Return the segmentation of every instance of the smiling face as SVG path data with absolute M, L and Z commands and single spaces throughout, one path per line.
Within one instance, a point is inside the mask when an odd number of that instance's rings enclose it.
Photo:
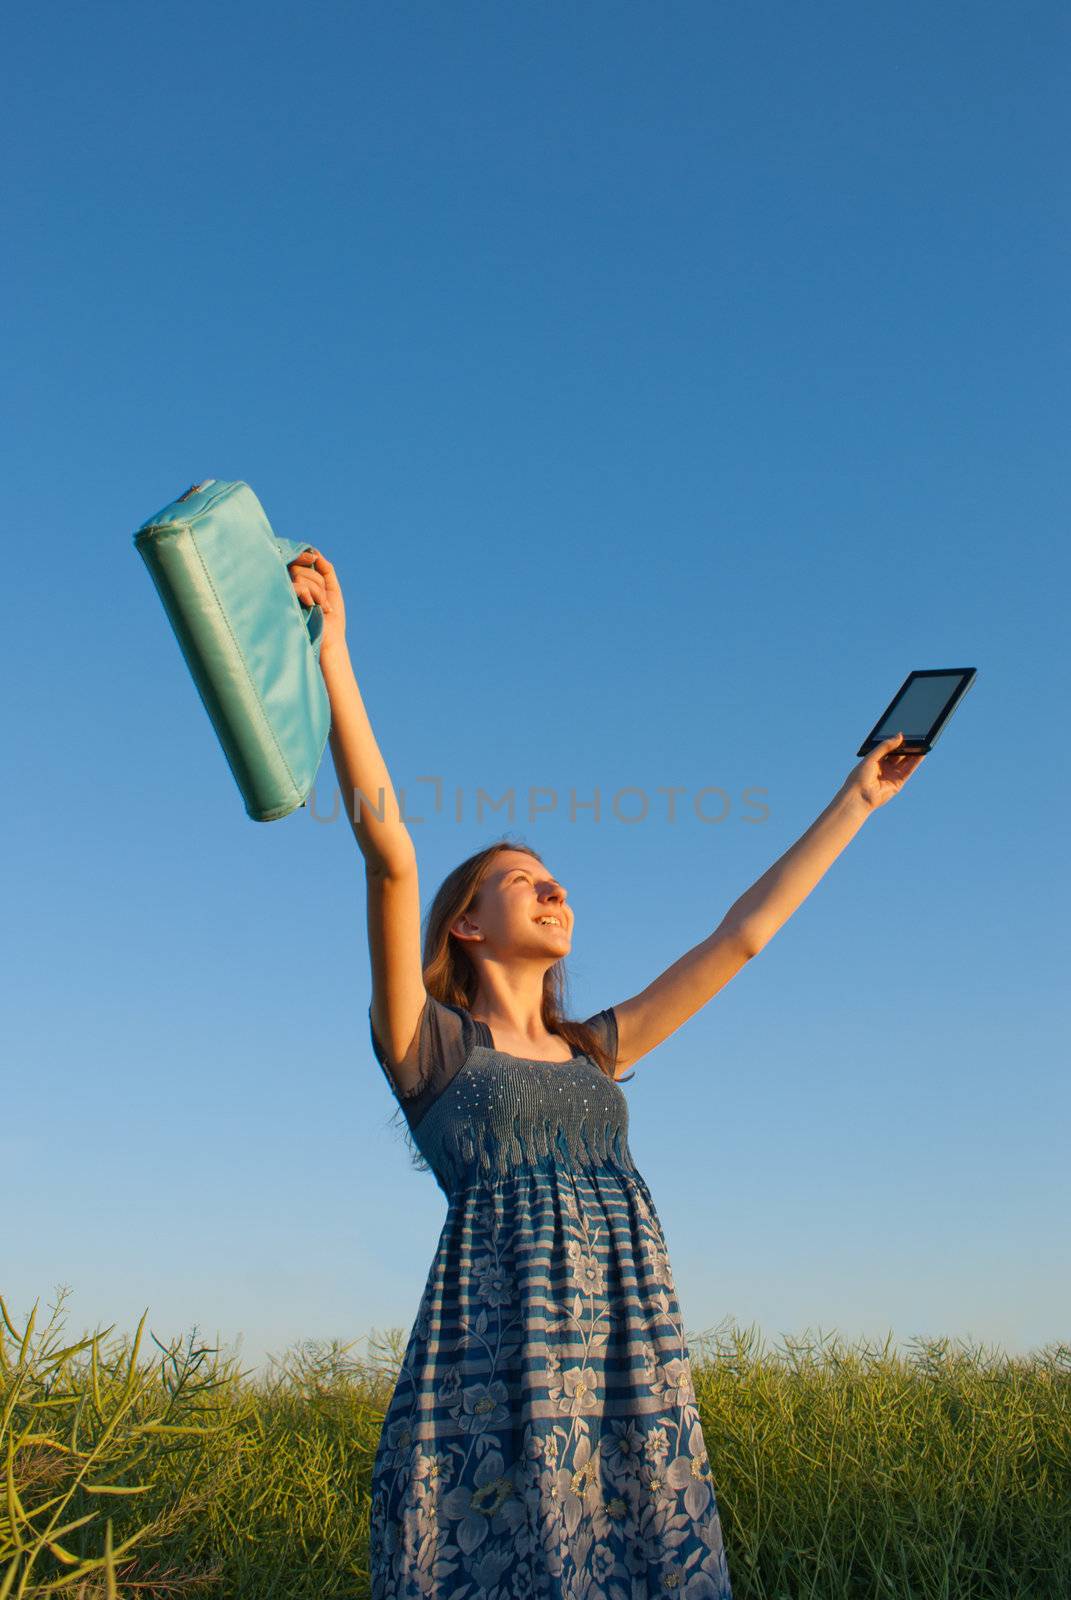
M 548 967 L 569 953 L 575 916 L 566 903 L 566 891 L 542 863 L 524 851 L 511 849 L 498 852 L 472 906 L 452 924 L 452 932 L 465 944 L 474 958 L 481 952 L 499 957 L 543 958 Z

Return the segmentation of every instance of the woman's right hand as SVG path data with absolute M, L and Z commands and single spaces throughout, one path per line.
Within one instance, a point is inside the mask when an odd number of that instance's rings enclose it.
M 303 552 L 287 565 L 298 599 L 306 608 L 319 603 L 323 612 L 323 629 L 320 648 L 320 663 L 335 650 L 345 646 L 346 615 L 343 595 L 332 563 L 318 551 L 314 549 Z

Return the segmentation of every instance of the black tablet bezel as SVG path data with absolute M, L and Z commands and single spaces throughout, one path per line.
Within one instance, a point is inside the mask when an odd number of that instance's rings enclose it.
M 907 737 L 896 747 L 897 753 L 927 753 L 932 749 L 952 712 L 973 683 L 977 669 L 973 668 L 918 669 L 910 673 L 863 742 L 856 754 L 860 757 L 867 755 L 890 735 L 877 733 L 915 679 L 938 676 L 959 678 L 959 682 L 952 687 L 948 699 L 935 718 L 925 737 L 918 739 Z

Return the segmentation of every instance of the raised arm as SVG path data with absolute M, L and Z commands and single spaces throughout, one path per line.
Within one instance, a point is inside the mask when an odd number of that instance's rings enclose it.
M 330 747 L 346 813 L 365 863 L 368 943 L 372 978 L 371 1017 L 377 1036 L 385 1048 L 398 1084 L 404 1090 L 416 1081 L 420 1018 L 428 995 L 423 982 L 418 871 L 414 843 L 404 823 L 387 767 L 373 732 L 353 670 L 345 634 L 345 608 L 340 584 L 332 564 L 320 552 L 305 552 L 288 566 L 294 586 L 303 605 L 320 604 L 325 614 L 319 661 L 331 707 Z
M 795 844 L 730 908 L 717 930 L 687 952 L 635 997 L 614 1006 L 619 1031 L 616 1077 L 659 1044 L 706 1003 L 763 947 L 792 915 L 872 812 L 898 793 L 924 756 L 894 754 L 900 735 L 881 743 L 855 767 L 830 803 Z

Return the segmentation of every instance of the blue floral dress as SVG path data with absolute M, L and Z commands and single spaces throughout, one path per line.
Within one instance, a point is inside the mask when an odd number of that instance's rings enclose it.
M 488 1025 L 429 996 L 420 1023 L 420 1078 L 412 1093 L 402 1093 L 369 1018 L 374 1052 L 405 1114 L 412 1140 L 447 1197 L 447 1213 L 381 1432 L 373 1470 L 370 1555 L 372 1600 L 639 1600 L 671 1594 L 689 1600 L 732 1600 L 721 1526 L 666 1243 L 651 1196 L 630 1155 L 626 1096 L 588 1054 L 561 1063 L 519 1058 L 495 1049 Z M 588 1019 L 616 1057 L 617 1023 L 612 1006 Z

